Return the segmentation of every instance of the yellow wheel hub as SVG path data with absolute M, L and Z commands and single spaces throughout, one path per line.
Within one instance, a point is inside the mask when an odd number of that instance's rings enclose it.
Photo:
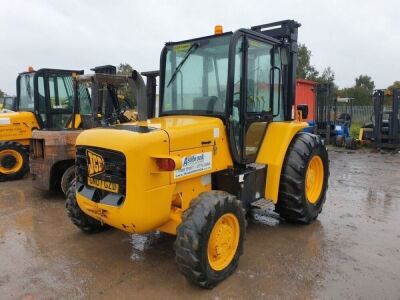
M 240 233 L 240 227 L 239 222 L 235 215 L 231 213 L 228 213 L 223 215 L 218 219 L 213 228 L 210 235 L 208 243 L 208 261 L 210 266 L 213 270 L 218 271 L 222 270 L 228 266 L 231 262 L 235 255 L 239 243 Z
M 324 178 L 324 168 L 323 163 L 321 157 L 316 155 L 317 156 L 313 156 L 309 163 L 308 168 L 306 173 L 305 188 L 307 200 L 312 204 L 315 204 L 318 200 L 321 194 L 323 186 Z
M 0 173 L 7 174 L 12 174 L 17 172 L 22 168 L 23 164 L 23 158 L 21 154 L 17 151 L 12 149 L 8 149 L 0 151 Z

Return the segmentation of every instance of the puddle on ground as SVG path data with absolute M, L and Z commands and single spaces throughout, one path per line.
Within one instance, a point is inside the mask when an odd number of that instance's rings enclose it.
M 112 298 L 125 299 L 138 298 L 161 299 L 277 299 L 397 299 L 400 294 L 400 197 L 400 156 L 358 152 L 354 154 L 331 152 L 330 176 L 329 189 L 323 211 L 315 223 L 305 226 L 280 221 L 274 212 L 272 203 L 263 200 L 259 212 L 253 213 L 254 226 L 249 226 L 246 235 L 244 250 L 237 269 L 230 277 L 211 291 L 205 291 L 189 284 L 179 272 L 174 262 L 173 237 L 158 232 L 131 235 L 115 230 L 89 236 L 82 233 L 72 225 L 65 213 L 65 199 L 59 194 L 43 194 L 32 189 L 29 177 L 21 181 L 0 183 L 0 281 L 1 298 L 20 299 L 57 299 L 61 298 L 74 299 L 85 298 L 106 299 Z
M 130 257 L 131 261 L 140 261 L 144 260 L 146 250 L 150 249 L 157 244 L 158 244 L 162 241 L 165 240 L 165 235 L 159 231 L 149 233 L 145 234 L 131 234 L 129 239 L 131 240 L 129 241 L 132 246 L 132 253 Z

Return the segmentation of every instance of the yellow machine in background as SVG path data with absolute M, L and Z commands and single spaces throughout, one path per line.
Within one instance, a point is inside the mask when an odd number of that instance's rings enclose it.
M 80 134 L 77 139 L 76 182 L 67 193 L 67 211 L 73 223 L 87 233 L 102 231 L 106 224 L 131 233 L 142 233 L 159 230 L 176 236 L 175 247 L 176 259 L 179 269 L 189 280 L 202 287 L 212 288 L 235 270 L 242 252 L 246 226 L 246 216 L 259 201 L 271 201 L 279 215 L 288 221 L 308 224 L 317 218 L 325 201 L 329 172 L 328 154 L 320 138 L 316 135 L 300 132 L 308 125 L 300 119 L 307 116 L 307 107 L 303 105 L 297 107 L 299 118 L 293 121 L 293 112 L 297 58 L 297 33 L 300 23 L 290 20 L 224 33 L 219 26 L 216 35 L 181 42 L 167 43 L 162 51 L 160 69 L 160 102 L 159 117 L 146 119 L 139 108 L 139 122 L 120 125 L 104 129 L 91 129 Z
M 56 130 L 37 130 L 32 133 L 30 157 L 30 170 L 33 186 L 44 191 L 60 188 L 65 194 L 71 182 L 75 177 L 75 140 L 81 131 L 91 128 L 109 126 L 137 120 L 136 110 L 131 106 L 136 99 L 143 98 L 150 94 L 149 90 L 155 90 L 155 83 L 158 72 L 146 72 L 147 78 L 147 87 L 142 77 L 135 69 L 130 76 L 116 74 L 116 66 L 106 65 L 93 68 L 94 73 L 73 76 L 74 98 L 70 126 Z M 119 97 L 123 92 L 130 95 L 131 99 L 127 97 Z
M 62 70 L 52 69 L 42 69 L 35 71 L 30 67 L 28 72 L 21 73 L 17 78 L 17 97 L 14 106 L 14 111 L 9 111 L 0 113 L 0 181 L 18 179 L 24 176 L 29 170 L 29 156 L 28 151 L 33 129 L 51 129 L 65 127 L 71 114 L 72 94 L 72 80 L 71 76 L 72 72 L 83 74 L 83 71 Z
M 16 111 L 16 97 L 12 96 L 5 96 L 1 99 L 0 100 L 0 113 L 2 113 L 12 111 Z

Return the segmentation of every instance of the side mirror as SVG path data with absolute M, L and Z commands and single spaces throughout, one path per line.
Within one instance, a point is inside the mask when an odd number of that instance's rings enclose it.
M 306 119 L 308 116 L 308 105 L 306 104 L 301 104 L 297 105 L 297 111 L 300 112 L 301 112 L 301 119 Z

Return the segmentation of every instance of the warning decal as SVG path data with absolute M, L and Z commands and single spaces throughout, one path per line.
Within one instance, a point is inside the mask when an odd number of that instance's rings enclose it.
M 212 166 L 212 152 L 204 152 L 206 153 L 193 154 L 195 155 L 187 156 L 182 158 L 182 168 L 178 170 L 174 171 L 174 178 L 176 179 L 185 176 L 197 173 L 208 170 L 211 170 Z

